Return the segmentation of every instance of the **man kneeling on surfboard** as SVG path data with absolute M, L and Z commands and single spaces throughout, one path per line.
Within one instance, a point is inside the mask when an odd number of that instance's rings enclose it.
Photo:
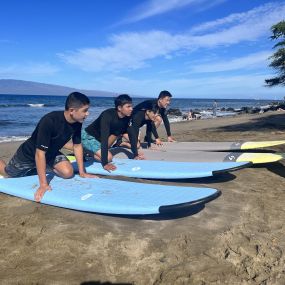
M 126 94 L 122 94 L 115 98 L 115 108 L 111 108 L 106 110 L 101 113 L 97 119 L 84 129 L 83 129 L 81 134 L 83 147 L 94 156 L 95 160 L 100 161 L 104 169 L 110 172 L 116 169 L 115 165 L 111 163 L 113 157 L 109 149 L 120 136 L 125 133 L 129 133 L 131 148 L 135 159 L 144 159 L 143 155 L 138 153 L 137 148 L 136 142 L 133 135 L 130 132 L 129 128 L 132 111 L 133 109 L 132 104 L 132 100 L 130 96 Z M 64 147 L 71 149 L 69 144 Z
M 166 130 L 168 143 L 169 142 L 175 142 L 175 139 L 172 137 L 170 128 L 170 124 L 166 113 L 166 109 L 167 107 L 170 103 L 172 95 L 169 91 L 163 90 L 165 91 L 161 91 L 158 97 L 158 99 L 153 99 L 144 101 L 135 106 L 133 111 L 146 109 L 146 106 L 150 104 L 157 106 L 158 112 L 153 124 L 157 128 L 159 127 L 163 120 L 163 122 Z M 157 137 L 153 142 L 157 144 L 157 145 L 161 145 L 162 144 L 161 140 Z M 147 136 L 146 135 L 145 140 L 146 141 L 147 140 Z
M 154 122 L 156 118 L 158 112 L 158 108 L 155 103 L 154 105 L 152 102 L 146 102 L 144 105 L 144 109 L 136 109 L 132 112 L 130 127 L 129 125 L 128 131 L 132 136 L 135 141 L 137 148 L 140 148 L 140 143 L 139 138 L 140 128 L 145 125 L 146 125 L 146 138 L 147 146 L 150 147 L 152 142 L 151 135 L 153 134 L 156 139 L 160 141 L 159 138 Z M 127 133 L 122 136 L 121 140 L 118 140 L 115 146 L 118 146 L 131 148 L 130 139 L 128 134 Z
M 87 96 L 78 92 L 72 92 L 67 98 L 65 104 L 65 111 L 54 111 L 47 114 L 40 120 L 30 138 L 23 143 L 6 166 L 4 161 L 0 160 L 0 174 L 6 177 L 20 177 L 32 175 L 37 173 L 39 177 L 39 187 L 35 193 L 34 197 L 37 202 L 40 201 L 47 190 L 51 191 L 51 187 L 48 183 L 46 175 L 46 170 L 51 170 L 59 176 L 63 178 L 71 178 L 73 175 L 73 168 L 69 160 L 59 151 L 71 138 L 73 142 L 73 149 L 78 165 L 79 173 L 81 177 L 98 177 L 94 175 L 86 173 L 83 164 L 83 148 L 81 142 L 81 132 L 82 124 L 88 115 L 89 106 L 90 102 Z

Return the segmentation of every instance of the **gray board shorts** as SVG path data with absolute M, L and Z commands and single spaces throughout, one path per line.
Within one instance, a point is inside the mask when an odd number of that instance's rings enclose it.
M 22 177 L 26 176 L 35 175 L 37 174 L 35 161 L 29 161 L 31 160 L 23 161 L 25 160 L 19 158 L 19 156 L 18 152 L 16 152 L 9 162 L 5 168 L 5 172 L 10 176 L 8 177 Z M 47 164 L 47 172 L 51 172 L 56 164 L 62 161 L 68 161 L 67 157 L 61 153 L 59 151 L 58 153 L 53 162 L 54 163 Z

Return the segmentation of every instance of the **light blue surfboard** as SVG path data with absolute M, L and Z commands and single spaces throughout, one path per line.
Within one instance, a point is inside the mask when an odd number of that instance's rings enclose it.
M 185 179 L 192 178 L 209 177 L 219 173 L 232 171 L 249 166 L 252 163 L 244 162 L 180 162 L 156 161 L 144 160 L 122 159 L 113 159 L 113 164 L 118 168 L 114 171 L 109 172 L 102 168 L 101 163 L 95 162 L 93 160 L 85 163 L 86 170 L 88 173 L 117 176 L 123 176 L 136 178 L 157 179 Z M 73 162 L 74 169 L 77 170 L 77 163 Z
M 205 188 L 170 186 L 129 182 L 98 178 L 98 179 L 76 177 L 69 179 L 64 179 L 57 177 L 53 177 L 50 182 L 52 188 L 52 192 L 46 192 L 41 202 L 44 204 L 83 211 L 111 214 L 134 215 L 155 214 L 176 211 L 190 206 L 208 202 L 218 196 L 220 192 L 217 189 Z M 0 179 L 0 192 L 8 194 L 33 201 L 35 192 L 39 185 L 38 180 L 38 176 L 28 176 L 30 177 Z

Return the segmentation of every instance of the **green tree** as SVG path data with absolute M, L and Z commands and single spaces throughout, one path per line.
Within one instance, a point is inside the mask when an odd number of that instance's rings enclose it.
M 285 21 L 281 21 L 271 27 L 272 35 L 270 38 L 273 40 L 281 39 L 281 41 L 276 44 L 275 44 L 273 48 L 278 48 L 278 50 L 268 59 L 271 59 L 271 62 L 269 66 L 276 70 L 276 75 L 278 76 L 269 79 L 265 79 L 266 86 L 270 87 L 280 85 L 285 86 Z

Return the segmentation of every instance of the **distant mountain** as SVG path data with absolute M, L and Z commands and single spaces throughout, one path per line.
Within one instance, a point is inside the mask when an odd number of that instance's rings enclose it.
M 67 95 L 72 92 L 76 91 L 81 92 L 89 96 L 112 97 L 118 95 L 117 93 L 108 92 L 104 91 L 90 90 L 85 90 L 68 87 L 57 85 L 48 84 L 29 81 L 18 80 L 10 79 L 0 79 L 0 94 L 31 95 Z

